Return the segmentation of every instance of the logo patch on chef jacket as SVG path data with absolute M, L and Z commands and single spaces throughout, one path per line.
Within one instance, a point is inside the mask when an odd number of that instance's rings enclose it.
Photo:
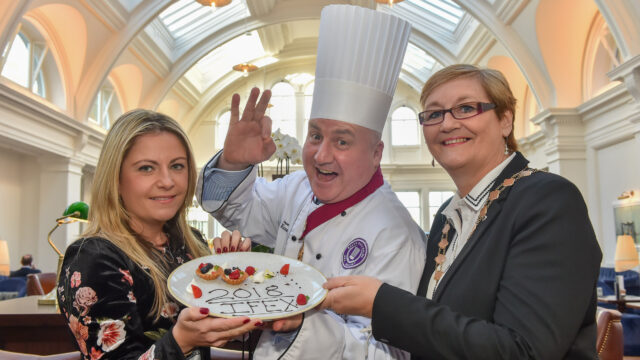
M 349 243 L 345 249 L 342 256 L 342 267 L 345 269 L 351 269 L 355 268 L 364 263 L 368 255 L 368 247 L 367 243 L 364 239 L 360 238 L 356 238 Z

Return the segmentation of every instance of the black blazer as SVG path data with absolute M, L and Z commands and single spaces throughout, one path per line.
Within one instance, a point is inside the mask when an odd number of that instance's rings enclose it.
M 29 274 L 36 273 L 41 273 L 41 270 L 37 269 L 33 269 L 28 267 L 23 267 L 19 269 L 14 271 L 10 271 L 10 277 L 25 277 Z
M 595 323 L 596 295 L 595 289 L 602 255 L 590 222 L 584 201 L 578 189 L 569 181 L 557 175 L 538 172 L 519 180 L 502 193 L 489 209 L 486 220 L 480 224 L 440 282 L 432 300 L 425 299 L 428 282 L 433 272 L 444 219 L 441 208 L 431 229 L 427 247 L 427 261 L 417 296 L 384 283 L 376 295 L 373 307 L 372 324 L 374 338 L 411 352 L 414 359 L 598 359 L 595 346 L 597 328 Z M 494 188 L 507 178 L 526 167 L 528 161 L 518 152 L 497 179 Z

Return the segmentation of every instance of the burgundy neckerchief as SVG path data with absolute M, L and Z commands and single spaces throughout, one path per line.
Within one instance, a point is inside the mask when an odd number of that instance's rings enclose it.
M 341 213 L 345 210 L 361 201 L 380 187 L 384 182 L 380 167 L 379 167 L 374 174 L 368 184 L 366 185 L 348 198 L 338 202 L 323 205 L 312 212 L 307 216 L 305 228 L 301 236 L 301 240 L 311 231 Z

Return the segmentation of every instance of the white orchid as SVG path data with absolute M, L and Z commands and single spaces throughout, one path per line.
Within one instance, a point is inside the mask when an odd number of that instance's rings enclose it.
M 276 146 L 276 151 L 269 160 L 278 160 L 278 165 L 282 166 L 284 165 L 287 170 L 289 164 L 302 164 L 301 154 L 302 150 L 297 139 L 289 135 L 281 133 L 279 128 L 271 134 Z

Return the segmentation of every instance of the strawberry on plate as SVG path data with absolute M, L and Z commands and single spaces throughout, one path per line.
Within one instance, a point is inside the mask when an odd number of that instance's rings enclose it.
M 290 264 L 285 264 L 285 266 L 284 264 L 280 270 L 280 273 L 283 275 L 288 275 L 289 271 Z
M 296 299 L 296 303 L 299 305 L 306 305 L 308 301 L 309 297 L 303 294 L 298 294 L 297 298 Z

